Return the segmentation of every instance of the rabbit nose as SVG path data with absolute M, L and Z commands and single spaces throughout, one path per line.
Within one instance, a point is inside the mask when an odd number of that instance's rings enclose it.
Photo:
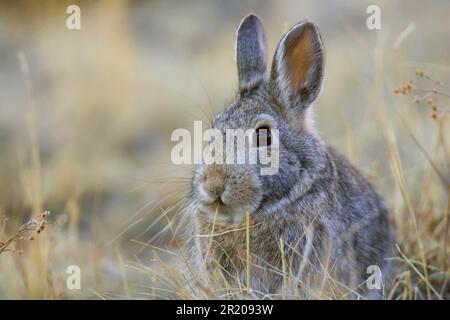
M 213 179 L 207 179 L 206 180 L 200 187 L 200 198 L 202 202 L 206 204 L 210 204 L 214 202 L 219 199 L 225 190 L 225 183 L 219 179 Z

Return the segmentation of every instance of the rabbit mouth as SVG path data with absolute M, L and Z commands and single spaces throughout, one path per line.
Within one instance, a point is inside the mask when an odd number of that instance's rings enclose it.
M 225 204 L 221 200 L 217 200 L 210 204 L 199 204 L 198 208 L 198 212 L 210 222 L 212 223 L 219 222 L 225 223 L 231 225 L 244 223 L 245 217 L 246 211 L 241 208 L 237 209 L 231 207 Z

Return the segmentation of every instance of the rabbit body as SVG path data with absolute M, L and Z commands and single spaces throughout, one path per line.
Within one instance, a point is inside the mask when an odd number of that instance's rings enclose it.
M 287 296 L 315 298 L 315 289 L 328 290 L 329 298 L 348 297 L 381 298 L 382 289 L 369 290 L 365 283 L 369 276 L 367 268 L 374 265 L 380 269 L 383 283 L 389 278 L 390 265 L 387 259 L 392 255 L 392 237 L 388 220 L 388 213 L 383 201 L 374 189 L 346 159 L 322 140 L 315 130 L 312 118 L 312 103 L 319 94 L 322 84 L 324 61 L 324 50 L 317 26 L 307 21 L 295 25 L 283 38 L 278 46 L 269 76 L 267 69 L 264 35 L 261 22 L 258 17 L 251 15 L 244 19 L 239 28 L 236 47 L 239 82 L 239 93 L 235 101 L 213 120 L 213 128 L 224 132 L 229 128 L 254 128 L 261 126 L 278 129 L 279 135 L 278 159 L 279 167 L 277 174 L 261 175 L 259 164 L 220 164 L 198 165 L 193 173 L 189 225 L 187 232 L 190 272 L 194 274 L 192 287 L 199 286 L 215 292 L 225 286 L 230 291 L 250 285 L 254 293 L 260 296 L 283 293 Z

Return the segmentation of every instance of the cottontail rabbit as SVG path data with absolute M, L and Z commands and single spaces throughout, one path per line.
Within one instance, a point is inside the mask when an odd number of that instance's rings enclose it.
M 260 19 L 254 15 L 249 15 L 241 22 L 237 35 L 236 55 L 239 81 L 239 92 L 235 101 L 213 120 L 212 127 L 224 132 L 229 128 L 250 128 L 261 127 L 278 130 L 279 142 L 278 152 L 279 170 L 276 174 L 262 175 L 259 170 L 261 164 L 204 164 L 196 166 L 192 180 L 190 220 L 191 225 L 188 229 L 189 267 L 192 282 L 190 287 L 207 290 L 216 297 L 225 297 L 236 292 L 250 292 L 257 296 L 323 298 L 381 298 L 384 286 L 377 290 L 377 279 L 371 278 L 372 290 L 364 282 L 376 274 L 370 270 L 381 270 L 381 283 L 385 283 L 389 276 L 392 239 L 385 204 L 373 188 L 349 162 L 321 139 L 315 130 L 312 120 L 312 104 L 321 90 L 324 68 L 324 49 L 318 29 L 312 22 L 304 21 L 293 26 L 282 38 L 276 50 L 270 73 L 267 69 L 265 37 Z

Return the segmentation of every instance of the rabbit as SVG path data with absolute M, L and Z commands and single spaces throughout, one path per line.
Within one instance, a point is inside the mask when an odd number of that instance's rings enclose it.
M 267 66 L 266 45 L 262 22 L 258 16 L 251 14 L 242 20 L 237 32 L 236 57 L 239 90 L 235 100 L 213 120 L 212 127 L 223 132 L 228 128 L 262 128 L 277 129 L 279 133 L 279 168 L 277 173 L 270 175 L 260 175 L 260 164 L 198 164 L 193 170 L 190 197 L 188 225 L 185 244 L 188 254 L 189 287 L 200 296 L 200 289 L 216 297 L 231 297 L 234 292 L 247 292 L 255 297 L 380 299 L 390 276 L 393 237 L 389 223 L 387 207 L 369 182 L 341 155 L 322 140 L 314 126 L 312 105 L 320 93 L 324 76 L 325 53 L 320 33 L 316 25 L 308 21 L 303 21 L 293 26 L 282 38 L 277 47 L 269 72 Z M 368 271 L 369 266 L 376 266 L 381 272 L 382 288 L 369 289 L 366 282 L 371 275 Z

